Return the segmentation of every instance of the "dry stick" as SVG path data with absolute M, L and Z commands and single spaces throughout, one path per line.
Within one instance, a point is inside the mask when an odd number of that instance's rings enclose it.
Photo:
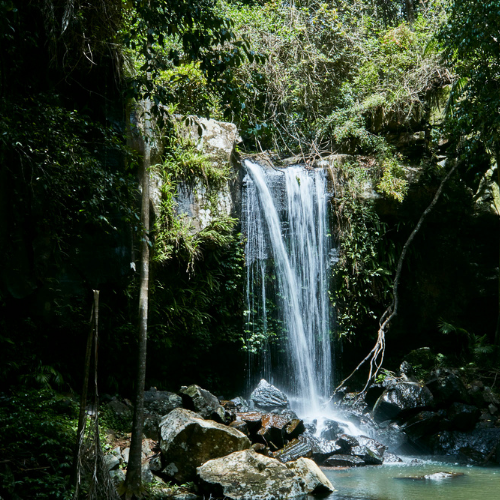
M 401 253 L 398 263 L 393 286 L 393 300 L 391 304 L 384 312 L 379 322 L 380 326 L 378 332 L 376 344 L 368 354 L 346 378 L 337 386 L 329 400 L 330 401 L 338 390 L 370 359 L 370 365 L 369 374 L 365 386 L 358 396 L 360 396 L 364 394 L 371 380 L 376 377 L 382 365 L 385 352 L 385 333 L 392 319 L 397 315 L 398 303 L 398 287 L 403 264 L 408 249 L 415 236 L 420 229 L 425 218 L 436 204 L 447 181 L 456 169 L 458 165 L 457 161 L 442 180 L 435 194 L 433 199 L 421 216 L 415 227 L 406 242 Z

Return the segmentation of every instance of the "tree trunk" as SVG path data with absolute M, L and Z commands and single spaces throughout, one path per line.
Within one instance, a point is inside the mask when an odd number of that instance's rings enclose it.
M 410 27 L 413 25 L 414 21 L 414 9 L 413 0 L 405 0 L 405 4 L 407 19 L 410 26 Z
M 136 394 L 134 404 L 134 411 L 130 451 L 126 477 L 124 497 L 128 499 L 142 496 L 143 492 L 142 481 L 142 443 L 144 412 L 144 393 L 146 369 L 148 314 L 149 270 L 150 253 L 149 248 L 149 237 L 150 175 L 149 171 L 150 163 L 150 147 L 147 136 L 145 140 L 142 182 L 142 194 L 141 219 L 144 231 L 141 246 L 140 283 L 139 308 L 139 331 L 138 360 L 136 382 Z M 149 107 L 148 102 L 145 107 L 145 134 L 148 135 L 149 125 Z
M 80 457 L 81 449 L 84 437 L 87 399 L 91 357 L 91 351 L 97 319 L 96 316 L 99 300 L 99 291 L 95 290 L 93 292 L 93 302 L 91 310 L 90 327 L 86 348 L 84 367 L 84 378 L 80 402 L 80 406 L 77 436 L 77 445 L 75 450 L 73 468 L 73 483 L 76 491 L 75 496 L 78 495 L 80 480 Z
M 500 364 L 500 241 L 499 243 L 499 265 L 498 288 L 498 316 L 495 334 L 494 340 L 494 344 L 496 348 L 496 361 L 499 366 Z M 497 166 L 497 181 L 500 189 L 500 144 L 497 143 L 495 146 L 495 158 Z M 497 209 L 498 212 L 498 206 Z

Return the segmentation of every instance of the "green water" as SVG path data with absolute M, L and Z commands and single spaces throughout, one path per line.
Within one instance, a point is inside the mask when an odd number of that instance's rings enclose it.
M 324 469 L 325 474 L 335 487 L 337 491 L 327 497 L 328 500 L 457 500 L 500 500 L 500 468 L 463 466 L 433 462 L 422 464 L 397 464 L 391 465 L 354 468 L 346 470 L 332 470 Z M 422 476 L 437 472 L 452 472 L 463 473 L 463 476 L 438 480 L 406 480 L 401 478 L 412 476 Z

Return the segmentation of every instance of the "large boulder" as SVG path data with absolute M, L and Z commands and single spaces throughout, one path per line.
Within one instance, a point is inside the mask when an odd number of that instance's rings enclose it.
M 284 409 L 289 407 L 289 404 L 287 396 L 277 388 L 263 379 L 262 379 L 256 388 L 251 394 L 250 399 L 254 404 L 258 408 L 266 411 L 270 411 L 276 409 Z
M 227 455 L 233 452 L 248 449 L 251 445 L 250 440 L 241 432 L 231 427 L 220 424 L 214 421 L 202 419 L 198 414 L 186 409 L 175 409 L 163 419 L 160 425 L 160 445 L 164 467 L 163 472 L 166 476 L 179 482 L 192 481 L 196 475 L 196 468 L 205 462 L 209 460 Z
M 431 373 L 429 380 L 427 380 L 426 385 L 433 395 L 436 405 L 440 407 L 445 407 L 454 402 L 462 402 L 467 403 L 469 402 L 469 398 L 466 387 L 458 375 L 451 370 L 447 369 L 438 369 Z
M 144 429 L 143 431 L 147 438 L 159 441 L 159 425 L 162 418 L 173 410 L 173 409 L 182 407 L 182 400 L 179 395 L 166 391 L 160 391 L 153 387 L 144 392 Z
M 209 392 L 195 384 L 187 387 L 185 386 L 181 387 L 179 393 L 182 399 L 184 408 L 196 412 L 204 418 L 214 420 L 220 423 L 226 423 L 226 413 L 223 406 L 219 404 L 218 398 Z
M 298 498 L 315 493 L 330 492 L 334 490 L 331 484 L 321 471 L 312 461 L 305 459 L 288 464 L 284 464 L 275 459 L 258 454 L 252 450 L 244 450 L 221 458 L 208 461 L 197 469 L 199 484 L 204 493 L 235 500 L 250 500 L 287 499 Z
M 476 406 L 464 404 L 465 403 L 455 402 L 447 409 L 447 416 L 450 423 L 450 428 L 454 430 L 463 431 L 469 431 L 473 429 L 480 416 L 481 412 Z
M 433 396 L 428 388 L 417 383 L 411 382 L 400 382 L 395 385 L 385 390 L 383 394 L 378 399 L 373 409 L 373 416 L 376 422 L 381 422 L 393 419 L 397 417 L 408 416 L 421 410 L 431 408 L 434 404 Z

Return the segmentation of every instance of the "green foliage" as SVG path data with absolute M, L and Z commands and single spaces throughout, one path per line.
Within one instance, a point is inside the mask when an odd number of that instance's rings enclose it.
M 366 166 L 347 163 L 338 167 L 343 177 L 343 191 L 335 210 L 338 222 L 337 227 L 340 250 L 340 258 L 333 271 L 335 278 L 335 290 L 332 298 L 337 310 L 337 319 L 340 336 L 348 336 L 354 333 L 358 327 L 368 321 L 373 323 L 378 317 L 384 305 L 389 302 L 392 285 L 392 277 L 396 264 L 396 252 L 394 243 L 386 238 L 387 224 L 381 221 L 372 204 L 359 199 L 359 191 L 370 175 Z
M 419 125 L 426 113 L 429 97 L 449 81 L 449 74 L 440 62 L 438 51 L 429 43 L 435 30 L 444 20 L 443 10 L 439 1 L 428 2 L 425 7 L 415 6 L 411 18 L 411 26 L 402 14 L 405 8 L 395 2 L 385 2 L 375 8 L 373 2 L 336 0 L 322 3 L 302 2 L 293 5 L 277 2 L 250 5 L 234 2 L 222 2 L 222 9 L 233 20 L 235 33 L 248 36 L 253 51 L 264 56 L 262 64 L 245 62 L 235 72 L 242 105 L 233 108 L 233 120 L 238 124 L 248 148 L 271 148 L 282 153 L 297 152 L 317 155 L 332 151 L 348 153 L 375 153 L 379 156 L 387 148 L 386 139 L 380 135 L 390 129 L 410 129 Z
M 498 13 L 500 6 L 499 0 L 491 0 L 479 3 L 469 0 L 453 0 L 448 6 L 448 20 L 439 33 L 438 37 L 443 49 L 443 56 L 447 63 L 452 65 L 457 76 L 450 95 L 448 128 L 455 140 L 461 140 L 461 152 L 463 157 L 471 158 L 477 146 L 477 141 L 482 141 L 493 154 L 497 155 L 500 124 L 498 109 L 500 102 L 498 97 L 500 49 L 496 39 L 498 35 L 500 24 Z
M 18 500 L 30 498 L 49 499 L 72 499 L 73 493 L 69 480 L 73 458 L 73 451 L 76 441 L 77 417 L 77 405 L 69 399 L 58 396 L 49 391 L 35 391 L 26 389 L 12 394 L 0 393 L 0 448 L 2 455 L 2 462 L 0 466 L 0 493 L 3 497 Z

